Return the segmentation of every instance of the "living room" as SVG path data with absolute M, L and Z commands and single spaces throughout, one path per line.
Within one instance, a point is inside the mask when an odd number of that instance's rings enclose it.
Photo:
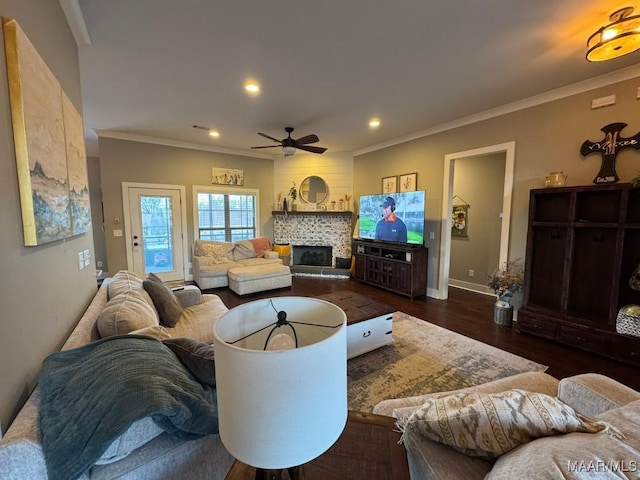
M 640 128 L 636 122 L 640 71 L 636 65 L 560 89 L 536 99 L 530 99 L 429 131 L 422 131 L 394 143 L 354 152 L 327 152 L 321 156 L 297 154 L 287 158 L 266 159 L 104 136 L 99 139 L 100 156 L 88 158 L 91 182 L 99 182 L 101 196 L 92 188 L 92 207 L 104 213 L 104 226 L 93 223 L 96 231 L 37 247 L 24 247 L 7 79 L 3 76 L 3 111 L 2 160 L 6 174 L 2 179 L 2 245 L 5 256 L 0 303 L 4 308 L 0 354 L 4 382 L 0 397 L 0 427 L 5 431 L 34 388 L 43 358 L 60 347 L 96 292 L 94 268 L 78 270 L 77 253 L 89 249 L 94 262 L 101 261 L 105 270 L 111 273 L 127 268 L 125 240 L 112 234 L 121 227 L 123 215 L 122 182 L 186 186 L 187 252 L 193 242 L 192 186 L 209 184 L 212 168 L 232 165 L 244 171 L 246 188 L 260 191 L 260 233 L 273 239 L 272 211 L 279 192 L 287 193 L 292 184 L 310 175 L 322 176 L 329 184 L 332 201 L 353 194 L 352 209 L 359 196 L 380 192 L 381 178 L 416 171 L 419 189 L 427 192 L 425 231 L 435 233 L 425 241 L 430 253 L 426 287 L 430 298 L 437 298 L 441 289 L 443 218 L 447 156 L 514 142 L 515 152 L 508 250 L 510 258 L 525 258 L 530 189 L 543 187 L 546 174 L 561 170 L 568 175 L 568 185 L 590 185 L 600 165 L 600 157 L 582 157 L 579 146 L 587 139 L 596 140 L 602 136 L 600 128 L 613 122 L 626 122 L 631 135 Z M 79 107 L 82 103 L 78 50 L 58 2 L 0 0 L 1 15 L 16 18 L 62 84 L 67 95 Z M 628 182 L 640 172 L 637 151 L 625 150 L 618 155 L 616 167 L 622 182 Z M 591 109 L 592 99 L 616 95 L 616 103 L 605 108 Z

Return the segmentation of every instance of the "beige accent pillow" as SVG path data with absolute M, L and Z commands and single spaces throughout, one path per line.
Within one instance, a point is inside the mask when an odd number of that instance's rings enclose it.
M 125 270 L 121 270 L 111 277 L 108 287 L 109 300 L 122 293 L 128 292 L 132 290 L 142 290 L 142 280 L 135 273 Z
M 222 243 L 202 243 L 200 251 L 203 252 L 201 256 L 205 256 L 211 259 L 212 263 L 217 264 L 227 263 L 230 261 L 227 255 L 229 248 L 226 244 Z
M 134 290 L 120 294 L 110 300 L 105 307 L 100 313 L 96 321 L 97 328 L 102 338 L 115 335 L 125 334 L 148 327 L 158 325 L 158 318 L 155 310 L 143 297 L 140 292 Z
M 462 393 L 456 393 L 443 397 L 430 399 L 411 415 L 403 427 L 403 440 L 410 449 L 424 436 L 434 441 L 448 445 L 466 455 L 487 458 L 495 458 L 522 444 L 537 438 L 563 433 L 576 432 L 594 433 L 609 428 L 608 424 L 577 414 L 571 407 L 548 395 L 516 389 L 500 393 L 488 394 L 477 391 Z

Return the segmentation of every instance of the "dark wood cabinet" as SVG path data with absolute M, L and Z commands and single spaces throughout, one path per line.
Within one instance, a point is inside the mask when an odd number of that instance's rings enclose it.
M 616 334 L 616 320 L 619 309 L 627 304 L 640 304 L 640 293 L 630 288 L 628 283 L 632 273 L 640 261 L 640 190 L 628 184 L 536 189 L 530 192 L 529 218 L 525 272 L 524 306 L 519 310 L 517 326 L 519 331 L 551 339 L 625 362 L 640 365 L 640 337 Z
M 412 298 L 426 295 L 427 273 L 428 249 L 422 246 L 412 245 L 391 244 L 382 242 L 356 240 L 354 244 L 355 266 L 355 278 L 363 282 L 381 287 Z

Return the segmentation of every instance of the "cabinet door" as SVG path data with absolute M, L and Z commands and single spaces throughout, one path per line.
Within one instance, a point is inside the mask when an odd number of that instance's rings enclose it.
M 556 311 L 563 309 L 563 295 L 566 275 L 565 270 L 569 231 L 567 227 L 535 227 L 530 230 L 530 236 L 532 234 L 529 271 L 528 292 L 528 305 Z
M 578 318 L 585 322 L 601 324 L 603 326 L 609 324 L 610 308 L 613 289 L 618 287 L 613 277 L 616 256 L 617 230 L 613 228 L 598 228 L 586 227 L 575 229 L 575 234 L 567 311 L 570 316 Z
M 411 294 L 412 292 L 412 268 L 410 264 L 396 263 L 393 266 L 393 288 L 400 292 Z
M 361 280 L 365 280 L 366 264 L 366 258 L 362 255 L 357 255 L 356 253 L 355 260 L 355 273 L 354 275 L 356 279 Z

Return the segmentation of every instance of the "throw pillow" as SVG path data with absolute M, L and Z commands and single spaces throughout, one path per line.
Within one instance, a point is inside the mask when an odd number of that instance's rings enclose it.
M 158 318 L 154 309 L 143 297 L 139 291 L 133 290 L 116 296 L 109 301 L 99 314 L 96 323 L 99 333 L 102 338 L 115 335 L 126 334 L 131 332 L 137 330 L 158 325 Z
M 271 245 L 269 240 L 266 236 L 262 236 L 250 240 L 253 246 L 255 252 L 254 254 L 256 258 L 261 258 L 265 256 L 265 252 L 269 251 L 271 249 Z
M 579 415 L 571 407 L 548 395 L 520 390 L 512 390 L 500 393 L 487 394 L 477 391 L 458 393 L 428 400 L 411 415 L 404 426 L 403 441 L 407 444 L 407 448 L 415 448 L 422 435 L 434 441 L 448 445 L 467 455 L 488 458 L 495 458 L 522 444 L 537 438 L 561 433 L 576 432 L 594 433 L 610 427 L 606 423 Z
M 215 367 L 213 346 L 205 343 L 188 338 L 175 338 L 163 340 L 164 344 L 171 349 L 178 358 L 200 383 L 214 387 L 216 386 L 215 375 Z
M 200 250 L 203 256 L 209 257 L 212 261 L 212 263 L 217 264 L 227 263 L 230 261 L 227 255 L 229 248 L 227 244 L 221 243 L 201 243 Z
M 182 308 L 176 296 L 166 284 L 158 277 L 152 273 L 143 281 L 143 287 L 148 293 L 151 298 L 160 318 L 160 323 L 167 327 L 171 327 L 175 326 L 179 319 L 182 312 Z

